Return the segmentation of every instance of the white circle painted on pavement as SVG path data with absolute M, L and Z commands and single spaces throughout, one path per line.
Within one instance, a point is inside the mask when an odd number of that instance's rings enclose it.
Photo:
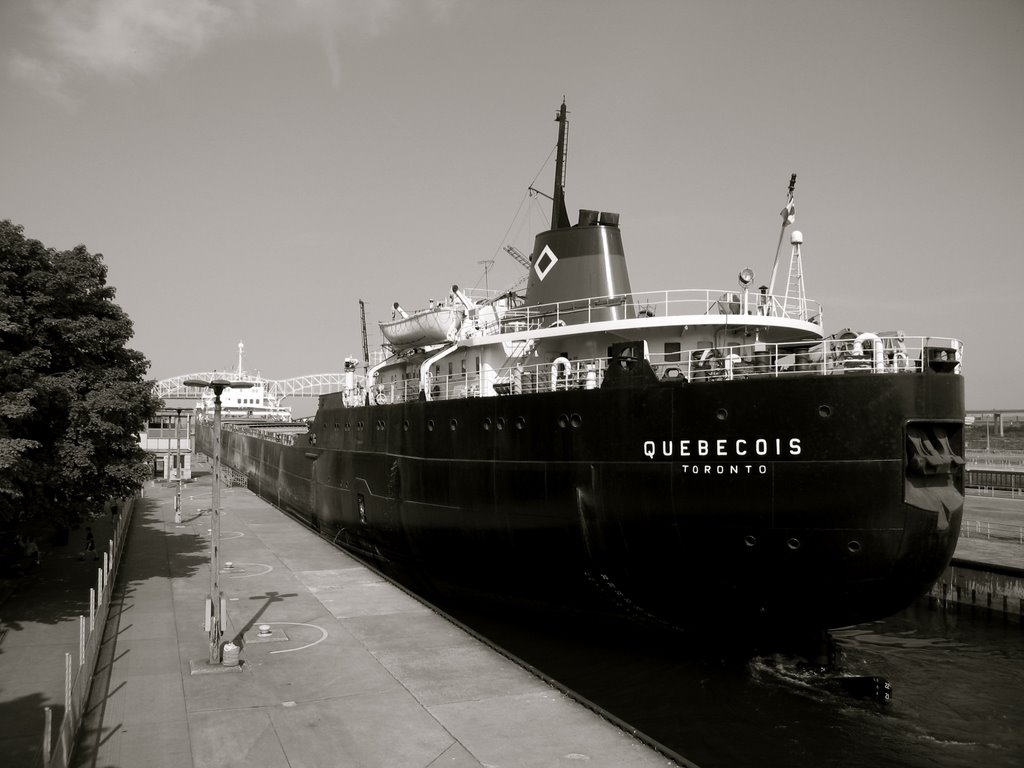
M 260 563 L 247 563 L 233 562 L 236 567 L 241 566 L 256 567 L 266 569 L 254 573 L 248 572 L 240 573 L 236 574 L 232 573 L 232 569 L 222 568 L 220 573 L 225 573 L 231 576 L 231 578 L 241 578 L 264 575 L 273 571 L 273 566 Z
M 276 654 L 292 652 L 302 650 L 313 646 L 325 640 L 328 636 L 328 631 L 318 625 L 296 622 L 262 622 L 264 624 L 275 625 L 301 626 L 315 628 L 320 631 L 321 637 L 311 643 L 294 648 L 271 651 L 270 654 Z

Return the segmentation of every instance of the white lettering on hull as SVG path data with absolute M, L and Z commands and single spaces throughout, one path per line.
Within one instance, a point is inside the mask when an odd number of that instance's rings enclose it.
M 709 440 L 699 439 L 663 440 L 659 441 L 648 440 L 643 443 L 643 453 L 648 459 L 661 458 L 716 458 L 727 459 L 796 457 L 802 454 L 801 438 L 777 438 L 746 438 Z

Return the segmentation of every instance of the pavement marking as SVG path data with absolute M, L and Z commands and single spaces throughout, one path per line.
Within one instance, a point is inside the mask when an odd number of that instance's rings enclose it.
M 267 569 L 265 570 L 253 573 L 248 573 L 244 572 L 240 573 L 234 573 L 234 568 L 232 569 L 222 568 L 220 573 L 232 576 L 230 578 L 245 578 L 255 576 L 264 575 L 274 570 L 273 566 L 261 563 L 241 563 L 232 561 L 234 566 L 244 565 L 245 566 L 255 566 Z
M 233 532 L 222 532 L 220 536 L 220 540 L 233 539 L 240 538 L 245 536 L 244 532 L 237 531 Z M 212 529 L 206 529 L 206 534 L 212 535 Z
M 271 654 L 285 653 L 302 650 L 313 646 L 320 643 L 328 637 L 328 631 L 317 625 L 298 622 L 260 622 L 269 625 L 279 625 L 302 626 L 314 628 L 321 632 L 321 637 L 313 642 L 305 645 L 294 648 L 271 651 Z

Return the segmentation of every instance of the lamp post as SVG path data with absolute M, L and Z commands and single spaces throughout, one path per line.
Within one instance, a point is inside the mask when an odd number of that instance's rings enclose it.
M 176 414 L 175 428 L 176 450 L 175 465 L 177 472 L 177 491 L 175 499 L 175 523 L 179 525 L 182 521 L 181 504 L 181 468 L 182 463 L 180 433 L 180 419 L 182 408 L 175 408 Z
M 212 605 L 212 619 L 209 644 L 209 664 L 217 664 L 221 663 L 221 649 L 220 645 L 222 618 L 219 584 L 220 497 L 221 463 L 221 394 L 225 388 L 248 388 L 253 386 L 252 382 L 238 381 L 234 382 L 224 379 L 215 379 L 211 381 L 195 380 L 188 380 L 183 383 L 186 387 L 210 388 L 214 394 L 214 424 L 213 429 L 214 449 L 213 453 L 214 463 L 211 520 L 211 579 L 210 598 Z

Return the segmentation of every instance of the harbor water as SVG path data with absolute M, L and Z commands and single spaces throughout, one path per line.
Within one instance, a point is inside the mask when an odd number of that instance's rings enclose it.
M 666 636 L 622 633 L 568 621 L 530 621 L 527 617 L 450 608 L 458 619 L 498 645 L 657 742 L 703 768 L 750 766 L 834 766 L 848 768 L 903 766 L 914 768 L 1018 768 L 1024 764 L 1024 631 L 1018 623 L 962 608 L 958 611 L 938 609 L 924 601 L 901 615 L 835 632 L 843 655 L 842 675 L 878 676 L 891 682 L 894 696 L 888 705 L 852 695 L 831 679 L 806 670 L 794 658 L 771 656 L 745 661 L 683 651 Z

